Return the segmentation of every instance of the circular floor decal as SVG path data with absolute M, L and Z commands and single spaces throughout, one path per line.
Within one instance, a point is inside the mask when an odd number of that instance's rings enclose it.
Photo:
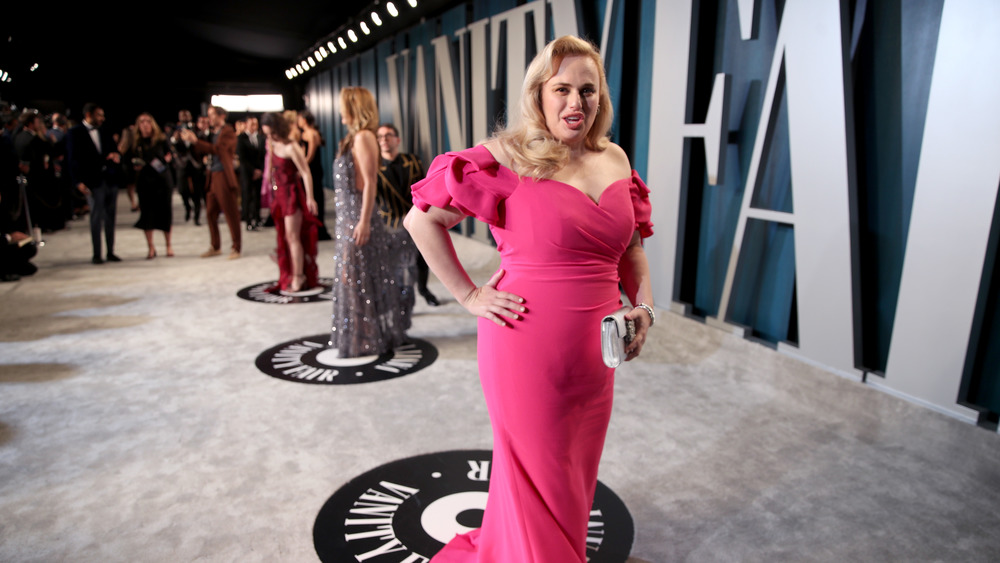
M 288 292 L 275 289 L 278 281 L 270 281 L 253 285 L 242 289 L 237 292 L 237 296 L 246 300 L 262 303 L 275 304 L 308 303 L 320 301 L 332 301 L 332 278 L 318 278 L 319 285 L 299 292 Z
M 293 340 L 268 349 L 256 358 L 256 366 L 267 375 L 285 380 L 305 383 L 330 385 L 366 383 L 401 377 L 421 370 L 433 363 L 437 357 L 437 349 L 427 341 L 412 338 L 410 343 L 396 348 L 386 354 L 351 358 L 337 358 L 337 349 L 327 349 L 329 334 L 321 334 Z
M 328 563 L 353 563 L 360 561 L 426 562 L 453 536 L 480 527 L 486 502 L 491 462 L 491 451 L 471 450 L 428 454 L 395 461 L 362 474 L 343 486 L 325 503 L 316 519 L 313 532 L 315 547 L 321 561 Z M 598 482 L 589 524 L 586 553 L 590 563 L 623 563 L 628 559 L 634 536 L 633 521 L 625 505 L 608 487 Z

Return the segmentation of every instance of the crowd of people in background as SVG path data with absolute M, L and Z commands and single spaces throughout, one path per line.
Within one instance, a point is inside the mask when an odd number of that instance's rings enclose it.
M 85 104 L 77 121 L 62 113 L 44 114 L 32 109 L 17 109 L 0 102 L 0 233 L 0 279 L 12 282 L 37 271 L 31 261 L 44 234 L 56 233 L 74 220 L 89 216 L 94 265 L 122 260 L 115 252 L 115 230 L 119 190 L 126 192 L 130 212 L 138 214 L 134 226 L 145 233 L 147 259 L 175 256 L 172 235 L 174 225 L 173 204 L 175 191 L 184 205 L 184 223 L 202 224 L 202 209 L 209 231 L 210 246 L 200 257 L 207 258 L 223 254 L 218 215 L 224 216 L 231 240 L 229 260 L 242 256 L 242 229 L 253 232 L 274 226 L 275 182 L 270 179 L 275 169 L 268 149 L 275 141 L 262 130 L 258 116 L 250 115 L 233 120 L 223 108 L 210 107 L 197 118 L 187 108 L 178 111 L 176 121 L 158 121 L 151 113 L 141 113 L 132 124 L 117 131 L 105 126 L 105 109 L 96 104 Z M 402 217 L 410 208 L 409 186 L 423 178 L 423 166 L 414 155 L 401 153 L 399 131 L 390 123 L 378 127 L 378 189 L 372 210 L 391 232 L 400 232 Z M 292 175 L 310 176 L 312 188 L 300 207 L 307 213 L 302 224 L 313 226 L 316 240 L 331 240 L 326 224 L 326 202 L 321 148 L 327 145 L 310 111 L 287 111 L 267 117 L 283 121 L 280 153 L 287 156 L 286 141 L 301 150 L 308 174 L 290 169 Z M 301 241 L 315 254 L 315 242 L 286 235 L 291 232 L 282 214 L 277 251 L 273 255 L 277 261 L 289 261 L 275 290 L 294 292 L 317 285 L 315 258 L 299 260 Z M 416 288 L 429 304 L 438 305 L 437 299 L 427 288 L 427 266 L 417 253 Z M 158 230 L 162 235 L 162 251 L 157 249 Z M 304 209 L 311 198 L 316 209 Z
M 92 264 L 120 261 L 115 249 L 116 206 L 120 189 L 127 195 L 130 212 L 138 214 L 135 226 L 145 232 L 147 259 L 175 256 L 171 237 L 174 221 L 172 210 L 173 195 L 176 191 L 184 205 L 184 221 L 202 225 L 202 209 L 210 232 L 210 248 L 200 256 L 208 257 L 222 254 L 217 215 L 225 217 L 232 242 L 229 259 L 241 256 L 241 230 L 257 231 L 274 225 L 269 210 L 268 189 L 262 190 L 267 142 L 257 116 L 249 115 L 230 122 L 225 109 L 212 107 L 196 118 L 187 108 L 179 111 L 175 120 L 158 121 L 151 113 L 143 113 L 124 129 L 111 131 L 104 126 L 105 110 L 96 104 L 87 104 L 76 120 L 63 113 L 47 114 L 0 103 L 0 230 L 4 236 L 0 250 L 0 279 L 11 282 L 36 271 L 30 261 L 44 235 L 61 231 L 71 221 L 89 216 L 93 247 Z M 331 239 L 326 227 L 321 150 L 325 143 L 310 112 L 285 111 L 282 116 L 289 124 L 289 140 L 301 147 L 315 184 L 319 240 Z M 157 230 L 163 234 L 162 250 L 157 252 Z

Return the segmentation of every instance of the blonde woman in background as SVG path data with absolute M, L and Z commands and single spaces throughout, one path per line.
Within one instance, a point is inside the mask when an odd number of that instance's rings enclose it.
M 393 253 L 385 226 L 374 211 L 380 153 L 376 140 L 379 115 L 372 92 L 360 87 L 348 87 L 341 90 L 339 101 L 341 120 L 349 131 L 341 141 L 333 169 L 336 215 L 334 260 L 335 264 L 332 294 L 333 308 L 330 347 L 337 349 L 339 357 L 353 357 L 383 354 L 404 343 L 410 323 L 409 312 L 401 302 L 401 294 L 394 286 L 383 282 L 393 270 Z
M 153 230 L 163 231 L 166 245 L 166 256 L 170 257 L 174 256 L 171 239 L 172 227 L 172 191 L 169 166 L 172 161 L 172 155 L 167 142 L 167 138 L 151 114 L 142 112 L 137 119 L 134 127 L 135 134 L 125 138 L 131 143 L 125 147 L 126 162 L 133 171 L 140 215 L 135 227 L 144 231 L 148 247 L 147 259 L 154 259 L 157 255 L 153 239 Z
M 294 110 L 285 110 L 282 114 L 283 117 L 289 125 L 289 139 L 297 144 L 298 144 L 302 141 L 301 131 L 298 126 L 298 113 Z

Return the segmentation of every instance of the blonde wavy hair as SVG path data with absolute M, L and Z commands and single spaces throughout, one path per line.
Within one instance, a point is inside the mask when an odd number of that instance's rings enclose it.
M 294 110 L 286 110 L 279 115 L 284 119 L 288 126 L 288 132 L 287 139 L 296 143 L 298 143 L 301 139 L 301 132 L 297 126 L 298 112 Z
M 143 117 L 148 117 L 151 122 L 152 129 L 151 142 L 156 143 L 162 141 L 166 141 L 166 136 L 153 116 L 147 112 L 143 112 L 136 118 L 134 133 L 129 144 L 129 149 L 136 150 L 142 137 L 139 128 L 139 123 Z
M 340 106 L 348 118 L 348 133 L 340 142 L 338 155 L 342 155 L 352 148 L 354 137 L 360 130 L 368 130 L 376 135 L 379 124 L 379 118 L 377 106 L 373 94 L 364 87 L 344 87 L 340 93 Z
M 614 115 L 602 59 L 596 47 L 588 41 L 568 35 L 552 41 L 536 56 L 527 69 L 520 100 L 519 112 L 511 116 L 506 127 L 496 132 L 494 136 L 511 160 L 511 169 L 521 177 L 549 178 L 568 162 L 571 150 L 551 134 L 547 127 L 541 99 L 542 87 L 557 71 L 564 58 L 571 56 L 587 56 L 594 64 L 600 77 L 598 114 L 585 139 L 585 148 L 602 152 L 609 144 L 609 135 Z

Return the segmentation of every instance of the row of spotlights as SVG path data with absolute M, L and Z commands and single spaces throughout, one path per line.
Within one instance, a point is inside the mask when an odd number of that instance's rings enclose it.
M 325 46 L 321 46 L 303 61 L 285 71 L 286 77 L 290 80 L 303 74 L 316 66 L 316 64 L 330 55 L 338 52 L 338 44 L 340 50 L 347 49 L 348 45 L 343 37 L 337 37 L 337 44 L 331 39 Z M 386 11 L 393 17 L 397 17 L 399 13 L 393 2 L 386 2 Z M 383 22 L 379 14 L 373 11 L 371 15 L 371 21 L 377 26 L 381 26 Z M 358 26 L 365 35 L 371 35 L 371 28 L 363 20 Z M 358 37 L 353 29 L 348 29 L 347 35 L 352 43 L 357 43 Z M 406 0 L 412 8 L 417 8 L 418 0 Z

